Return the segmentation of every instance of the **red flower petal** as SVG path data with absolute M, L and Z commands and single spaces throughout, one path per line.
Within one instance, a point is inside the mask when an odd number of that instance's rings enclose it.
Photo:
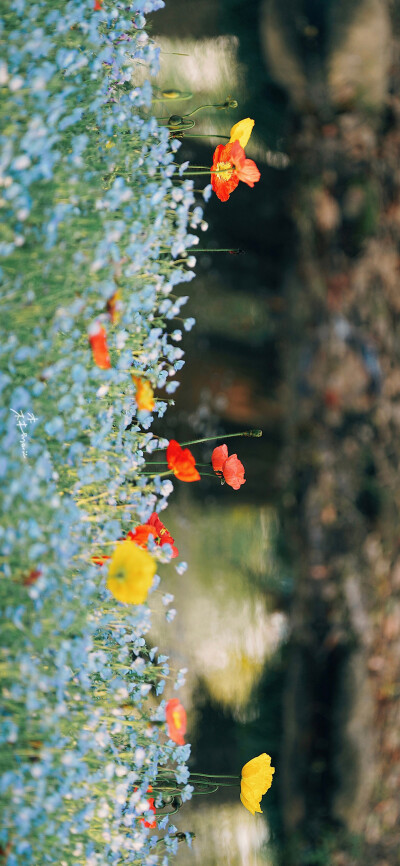
M 245 156 L 245 152 L 243 148 L 240 144 L 238 140 L 236 140 L 231 144 L 230 159 L 234 166 L 239 169 L 243 166 L 246 158 Z
M 151 822 L 147 821 L 147 820 L 141 816 L 140 821 L 145 827 L 154 829 L 158 826 L 155 820 Z M 148 798 L 149 808 L 148 806 L 148 811 L 152 811 L 155 815 L 156 812 L 154 798 L 150 797 L 152 798 Z M 153 789 L 151 785 L 149 785 L 146 793 L 151 793 Z M 139 789 L 135 786 L 134 790 L 135 792 Z
M 244 472 L 245 472 L 244 467 L 240 460 L 238 459 L 236 454 L 229 457 L 224 463 L 223 472 L 224 477 L 227 484 L 236 490 L 245 483 Z
M 150 535 L 157 539 L 157 532 L 154 527 L 146 525 L 139 525 L 132 531 L 128 531 L 127 537 L 139 546 L 143 548 L 147 548 L 148 539 Z
M 93 358 L 96 365 L 102 369 L 107 369 L 111 367 L 111 364 L 108 349 L 106 332 L 103 326 L 97 323 L 97 329 L 96 326 L 89 332 L 89 342 L 90 342 L 93 354 Z
M 179 745 L 185 745 L 184 736 L 186 732 L 187 718 L 185 709 L 177 698 L 173 698 L 168 701 L 166 705 L 166 717 L 168 728 L 168 734 L 169 738 Z
M 156 512 L 153 512 L 150 517 L 146 522 L 146 525 L 154 527 L 158 536 L 162 532 L 160 531 L 165 530 L 165 526 L 159 518 Z
M 95 556 L 91 557 L 91 562 L 97 565 L 101 566 L 112 557 L 105 555 L 102 556 Z
M 168 466 L 173 472 L 178 479 L 187 482 L 191 482 L 200 480 L 200 475 L 195 467 L 195 459 L 188 448 L 182 449 L 178 442 L 175 440 L 170 440 L 166 453 Z
M 22 581 L 24 586 L 29 586 L 36 582 L 41 575 L 42 574 L 41 570 L 36 569 L 32 569 L 29 573 L 28 575 L 24 575 Z
M 221 166 L 226 166 L 225 170 L 220 174 L 211 173 L 211 185 L 218 198 L 222 201 L 227 201 L 230 195 L 238 185 L 239 181 L 237 174 L 230 158 L 233 144 L 229 143 L 226 145 L 218 145 L 214 153 L 213 160 L 213 164 L 210 171 L 214 172 L 221 171 Z M 238 145 L 238 142 L 233 143 Z
M 179 556 L 179 551 L 174 545 L 174 538 L 170 534 L 167 529 L 159 518 L 156 512 L 153 512 L 148 521 L 147 520 L 147 525 L 153 527 L 156 533 L 157 537 L 157 542 L 161 547 L 165 544 L 169 544 L 172 549 L 172 558 Z
M 222 472 L 224 464 L 228 457 L 228 448 L 226 444 L 216 447 L 213 451 L 211 460 L 214 471 L 218 472 Z
M 255 182 L 259 181 L 261 175 L 254 161 L 250 159 L 245 159 L 244 163 L 242 167 L 237 169 L 238 176 L 240 181 L 244 182 L 251 187 L 254 187 Z

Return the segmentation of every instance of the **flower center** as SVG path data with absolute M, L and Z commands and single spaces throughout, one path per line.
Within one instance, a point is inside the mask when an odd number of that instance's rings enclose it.
M 174 710 L 172 714 L 173 722 L 174 724 L 176 729 L 178 730 L 182 727 L 180 714 L 178 710 Z
M 228 181 L 231 177 L 233 172 L 233 165 L 229 162 L 218 162 L 217 167 L 218 177 L 224 180 L 224 181 Z

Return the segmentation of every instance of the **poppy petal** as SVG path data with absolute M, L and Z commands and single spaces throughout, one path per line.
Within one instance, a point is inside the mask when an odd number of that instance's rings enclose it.
M 211 460 L 214 471 L 218 472 L 222 472 L 225 461 L 228 459 L 228 448 L 226 444 L 216 447 L 213 451 Z
M 237 168 L 237 173 L 240 181 L 244 182 L 251 187 L 254 187 L 254 183 L 259 181 L 261 175 L 259 170 L 256 165 L 254 161 L 250 159 L 245 159 L 243 165 L 239 168 Z
M 231 128 L 230 135 L 230 142 L 232 143 L 238 141 L 241 147 L 245 148 L 248 142 L 251 135 L 254 124 L 254 120 L 247 118 L 242 120 L 237 123 Z

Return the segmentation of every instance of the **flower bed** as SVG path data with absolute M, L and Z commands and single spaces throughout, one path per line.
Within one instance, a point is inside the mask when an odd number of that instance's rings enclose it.
M 170 818 L 193 793 L 209 793 L 221 785 L 240 785 L 240 777 L 189 776 L 185 710 L 174 694 L 185 678 L 150 641 L 151 593 L 161 592 L 168 622 L 175 618 L 168 589 L 168 569 L 180 550 L 159 517 L 173 488 L 169 474 L 187 483 L 200 480 L 193 453 L 176 442 L 158 439 L 151 430 L 153 418 L 163 416 L 176 390 L 184 353 L 177 345 L 195 320 L 179 316 L 187 297 L 176 297 L 174 287 L 193 278 L 194 257 L 186 255 L 199 240 L 190 229 L 207 228 L 195 200 L 192 182 L 174 160 L 180 143 L 152 117 L 152 93 L 148 78 L 158 67 L 158 49 L 145 30 L 145 14 L 165 5 L 159 0 L 105 3 L 101 0 L 16 0 L 2 18 L 0 177 L 2 223 L 0 239 L 2 294 L 1 301 L 0 382 L 2 394 L 0 471 L 4 516 L 0 531 L 2 630 L 0 665 L 2 701 L 0 720 L 0 861 L 9 864 L 166 864 L 182 839 L 191 842 L 191 833 L 179 833 Z M 253 186 L 260 173 L 243 152 L 254 122 L 247 118 L 232 128 L 228 150 L 212 176 L 225 202 L 225 178 Z M 212 465 L 216 477 L 236 490 L 245 483 L 243 463 L 223 445 L 213 450 Z M 273 777 L 261 755 L 244 794 L 245 804 L 253 814 Z M 149 454 L 167 449 L 163 461 L 148 460 Z
M 154 415 L 164 415 L 184 354 L 166 328 L 186 300 L 172 296 L 175 285 L 194 277 L 183 256 L 198 240 L 187 228 L 202 220 L 188 179 L 174 185 L 176 143 L 151 115 L 151 87 L 134 83 L 139 65 L 155 72 L 159 51 L 146 34 L 144 14 L 164 5 L 157 0 L 93 8 L 93 2 L 19 2 L 3 15 L 2 43 L 8 46 L 0 70 L 2 93 L 1 183 L 3 223 L 1 242 L 3 291 L 1 305 L 2 458 L 0 467 L 5 519 L 1 530 L 3 633 L 1 663 L 3 710 L 1 718 L 1 852 L 7 863 L 165 863 L 178 844 L 177 832 L 166 813 L 191 795 L 186 764 L 190 746 L 178 745 L 168 735 L 163 689 L 168 679 L 171 696 L 184 677 L 146 640 L 151 621 L 150 604 L 124 605 L 115 600 L 106 586 L 107 563 L 95 562 L 114 549 L 116 540 L 165 508 L 172 481 L 144 475 L 145 455 L 160 444 L 150 430 Z M 160 573 L 173 554 L 170 545 L 154 543 L 149 554 Z M 141 382 L 149 394 L 164 387 L 166 399 L 140 400 Z M 168 620 L 173 618 L 170 595 L 163 594 Z M 155 833 L 153 803 L 158 809 Z

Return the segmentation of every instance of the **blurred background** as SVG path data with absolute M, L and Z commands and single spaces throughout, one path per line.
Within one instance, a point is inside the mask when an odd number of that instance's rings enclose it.
M 165 582 L 175 595 L 178 613 L 172 624 L 160 626 L 157 638 L 188 673 L 181 697 L 189 712 L 188 739 L 192 744 L 192 770 L 237 774 L 248 759 L 266 750 L 277 770 L 261 814 L 253 817 L 241 806 L 237 791 L 193 799 L 178 812 L 176 825 L 196 834 L 192 853 L 182 846 L 178 863 L 227 866 L 309 866 L 317 864 L 393 866 L 400 863 L 400 537 L 399 525 L 400 329 L 400 128 L 399 3 L 378 0 L 169 0 L 152 19 L 153 31 L 162 48 L 155 114 L 165 119 L 234 97 L 238 109 L 208 108 L 195 114 L 196 126 L 183 137 L 178 159 L 210 167 L 214 148 L 240 118 L 253 117 L 256 125 L 245 153 L 260 167 L 261 179 L 252 190 L 242 183 L 224 204 L 213 195 L 204 213 L 210 229 L 200 238 L 195 279 L 191 284 L 188 314 L 196 317 L 197 327 L 184 335 L 185 364 L 174 407 L 158 432 L 181 441 L 262 427 L 263 438 L 237 438 L 229 445 L 246 467 L 246 484 L 237 492 L 211 477 L 191 486 L 177 483 L 165 521 L 190 569 L 179 575 L 171 563 Z M 209 462 L 213 444 L 192 448 L 199 462 Z M 165 89 L 181 91 L 179 100 L 161 96 Z M 209 177 L 196 177 L 195 186 L 201 191 Z

